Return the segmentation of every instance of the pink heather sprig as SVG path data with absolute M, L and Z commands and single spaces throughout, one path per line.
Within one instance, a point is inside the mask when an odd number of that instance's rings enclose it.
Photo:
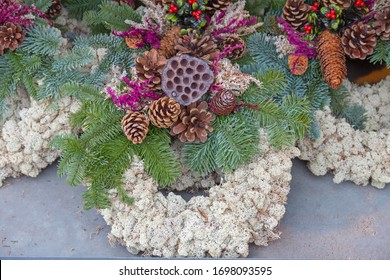
M 145 82 L 135 81 L 131 81 L 128 77 L 123 77 L 122 80 L 130 89 L 127 93 L 122 93 L 118 94 L 111 88 L 107 88 L 107 92 L 111 97 L 116 106 L 121 109 L 126 110 L 138 111 L 143 110 L 147 106 L 154 100 L 160 99 L 161 95 L 156 93 L 156 92 L 148 87 L 148 85 L 153 77 Z
M 374 5 L 375 5 L 375 0 L 365 0 L 364 2 L 366 6 L 369 10 L 372 10 Z
M 124 38 L 128 37 L 133 38 L 139 36 L 137 35 L 141 35 L 143 40 L 139 44 L 135 45 L 139 48 L 145 47 L 148 43 L 152 48 L 157 49 L 160 47 L 160 39 L 158 35 L 154 31 L 146 29 L 141 29 L 132 27 L 129 30 L 121 32 L 113 31 L 112 32 L 113 35 L 118 36 Z
M 289 43 L 295 46 L 296 48 L 294 52 L 295 55 L 299 56 L 304 55 L 308 57 L 309 58 L 315 58 L 316 56 L 316 50 L 314 46 L 309 42 L 311 41 L 305 41 L 303 35 L 299 33 L 288 24 L 284 19 L 280 18 L 277 18 L 278 22 L 282 25 L 283 29 L 286 33 L 288 38 Z
M 43 12 L 35 8 L 34 6 L 28 7 L 25 5 L 15 3 L 15 0 L 3 0 L 0 4 L 0 25 L 10 22 L 13 23 L 17 23 L 28 29 L 33 25 L 33 19 L 30 18 L 29 15 L 36 14 L 47 21 L 50 26 L 51 23 Z
M 222 34 L 236 34 L 238 29 L 244 26 L 249 26 L 255 23 L 256 23 L 257 19 L 253 18 L 248 20 L 247 19 L 243 19 L 238 21 L 237 19 L 232 19 L 228 24 L 228 25 L 210 32 L 212 36 L 217 39 L 221 39 L 222 38 Z M 218 20 L 221 22 L 224 15 Z
M 237 44 L 233 46 L 229 46 L 225 47 L 225 49 L 221 51 L 213 62 L 211 66 L 211 68 L 216 76 L 219 71 L 220 71 L 220 67 L 218 65 L 219 62 L 223 59 L 227 57 L 235 50 L 243 47 L 245 45 L 241 44 Z

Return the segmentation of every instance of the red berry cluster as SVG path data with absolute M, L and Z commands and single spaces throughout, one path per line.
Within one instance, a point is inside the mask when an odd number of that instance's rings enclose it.
M 357 0 L 354 5 L 356 7 L 364 7 L 365 5 L 364 0 Z
M 168 12 L 171 13 L 169 14 L 176 13 L 178 11 L 178 7 L 173 4 L 170 4 Z
M 188 2 L 191 6 L 192 5 L 198 1 L 196 0 L 188 0 Z
M 306 25 L 304 26 L 305 32 L 306 34 L 310 34 L 313 28 L 314 27 L 310 25 Z
M 194 16 L 198 21 L 200 19 L 202 12 L 201 10 L 197 10 L 199 11 L 194 11 L 192 12 L 192 16 Z
M 314 12 L 318 11 L 319 6 L 319 2 L 314 2 L 312 7 L 311 8 Z
M 331 19 L 333 20 L 337 18 L 337 16 L 335 12 L 335 10 L 331 9 L 330 12 L 329 11 L 326 15 L 326 17 Z M 359 1 L 361 0 L 357 0 Z

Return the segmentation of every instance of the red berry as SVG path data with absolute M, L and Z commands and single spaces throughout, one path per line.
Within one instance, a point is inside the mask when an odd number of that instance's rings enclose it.
M 327 13 L 326 16 L 328 18 L 332 15 L 329 13 Z
M 331 19 L 336 19 L 336 15 L 332 14 L 331 17 Z
M 310 30 L 306 30 L 305 32 L 306 34 L 310 34 Z

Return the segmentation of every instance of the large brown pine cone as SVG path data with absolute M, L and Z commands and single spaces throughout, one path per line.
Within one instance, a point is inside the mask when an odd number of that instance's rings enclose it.
M 305 25 L 308 21 L 308 15 L 310 10 L 310 6 L 306 4 L 305 4 L 303 0 L 287 0 L 283 9 L 283 17 L 286 21 L 288 23 L 296 30 L 299 31 L 303 31 L 304 24 Z
M 180 30 L 181 30 L 180 26 L 174 26 L 174 27 L 166 32 L 161 40 L 160 44 L 160 48 L 158 49 L 158 53 L 163 56 L 164 56 L 168 59 L 176 55 L 177 51 L 174 47 L 178 44 L 180 37 Z
M 342 81 L 346 78 L 346 73 L 347 73 L 345 56 L 342 44 L 339 35 L 330 33 L 330 31 L 326 30 L 319 36 L 317 46 L 318 58 L 320 59 L 321 69 L 325 80 L 331 88 L 335 89 L 341 86 Z
M 149 108 L 148 114 L 151 122 L 157 127 L 162 128 L 169 128 L 173 123 L 177 121 L 178 118 L 181 111 L 181 107 L 179 103 L 178 103 L 172 98 L 166 96 L 152 102 Z
M 220 51 L 224 50 L 228 47 L 234 47 L 240 45 L 242 45 L 240 47 L 236 48 L 231 52 L 228 54 L 227 58 L 231 60 L 235 60 L 240 58 L 243 57 L 246 52 L 246 45 L 244 40 L 238 36 L 232 35 L 230 35 L 226 37 L 219 43 L 219 47 Z
M 338 6 L 343 9 L 348 9 L 352 4 L 353 0 L 322 0 L 321 2 L 323 6 L 327 7 L 332 4 L 334 4 Z
M 161 75 L 167 61 L 165 57 L 161 55 L 159 55 L 156 49 L 152 49 L 149 51 L 144 52 L 143 56 L 138 57 L 136 60 L 136 64 L 135 68 L 137 73 L 138 79 L 143 82 L 151 80 L 148 86 L 153 89 L 157 90 L 161 90 Z
M 179 140 L 182 142 L 206 142 L 208 132 L 212 132 L 214 130 L 210 125 L 211 122 L 215 120 L 215 115 L 208 111 L 207 112 L 208 106 L 206 101 L 203 101 L 199 103 L 193 103 L 182 110 L 177 121 L 172 125 L 171 130 L 171 135 L 179 135 Z
M 185 54 L 196 57 L 201 58 L 207 61 L 214 61 L 218 57 L 219 51 L 215 42 L 211 38 L 210 36 L 206 35 L 200 36 L 198 37 L 196 30 L 189 30 L 188 35 L 183 37 L 179 39 L 178 43 L 175 48 L 178 52 L 177 51 L 177 55 Z
M 6 24 L 0 26 L 0 55 L 4 54 L 4 50 L 7 49 L 13 50 L 17 49 L 19 45 L 23 42 L 25 36 L 25 32 L 20 24 L 16 23 L 4 23 Z
M 142 143 L 146 136 L 148 132 L 149 121 L 144 114 L 143 114 L 139 112 L 130 112 L 124 116 L 121 122 L 122 128 L 122 129 L 128 140 L 129 140 L 135 144 L 137 144 Z
M 227 115 L 231 113 L 234 109 L 236 105 L 236 98 L 232 91 L 224 89 L 222 90 L 221 90 L 212 98 L 210 108 L 211 106 L 212 111 L 218 115 Z
M 389 40 L 390 38 L 390 6 L 383 9 L 384 10 L 377 11 L 374 17 L 375 21 L 372 26 L 375 29 L 376 35 L 380 36 L 381 41 L 382 40 Z
M 376 43 L 375 30 L 371 29 L 369 25 L 360 22 L 353 25 L 345 30 L 343 34 L 341 39 L 344 50 L 347 55 L 353 59 L 359 59 L 363 60 L 369 55 L 373 53 Z
M 62 5 L 61 0 L 52 0 L 52 4 L 48 9 L 45 14 L 46 14 L 48 18 L 53 19 L 57 18 L 59 15 L 62 9 Z

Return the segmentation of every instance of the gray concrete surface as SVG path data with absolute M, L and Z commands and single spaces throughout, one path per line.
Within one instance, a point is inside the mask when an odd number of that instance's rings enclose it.
M 351 183 L 333 184 L 331 176 L 317 177 L 309 173 L 304 162 L 294 160 L 293 177 L 286 213 L 279 227 L 282 234 L 280 239 L 271 243 L 268 247 L 251 246 L 250 257 L 266 259 L 390 259 L 390 188 L 379 190 L 372 187 L 360 187 Z M 95 210 L 83 211 L 81 197 L 83 187 L 73 188 L 66 185 L 65 179 L 56 177 L 56 166 L 50 166 L 37 178 L 7 179 L 6 186 L 0 189 L 0 258 L 52 257 L 67 258 L 133 258 L 121 245 L 111 248 L 106 237 L 110 229 Z

